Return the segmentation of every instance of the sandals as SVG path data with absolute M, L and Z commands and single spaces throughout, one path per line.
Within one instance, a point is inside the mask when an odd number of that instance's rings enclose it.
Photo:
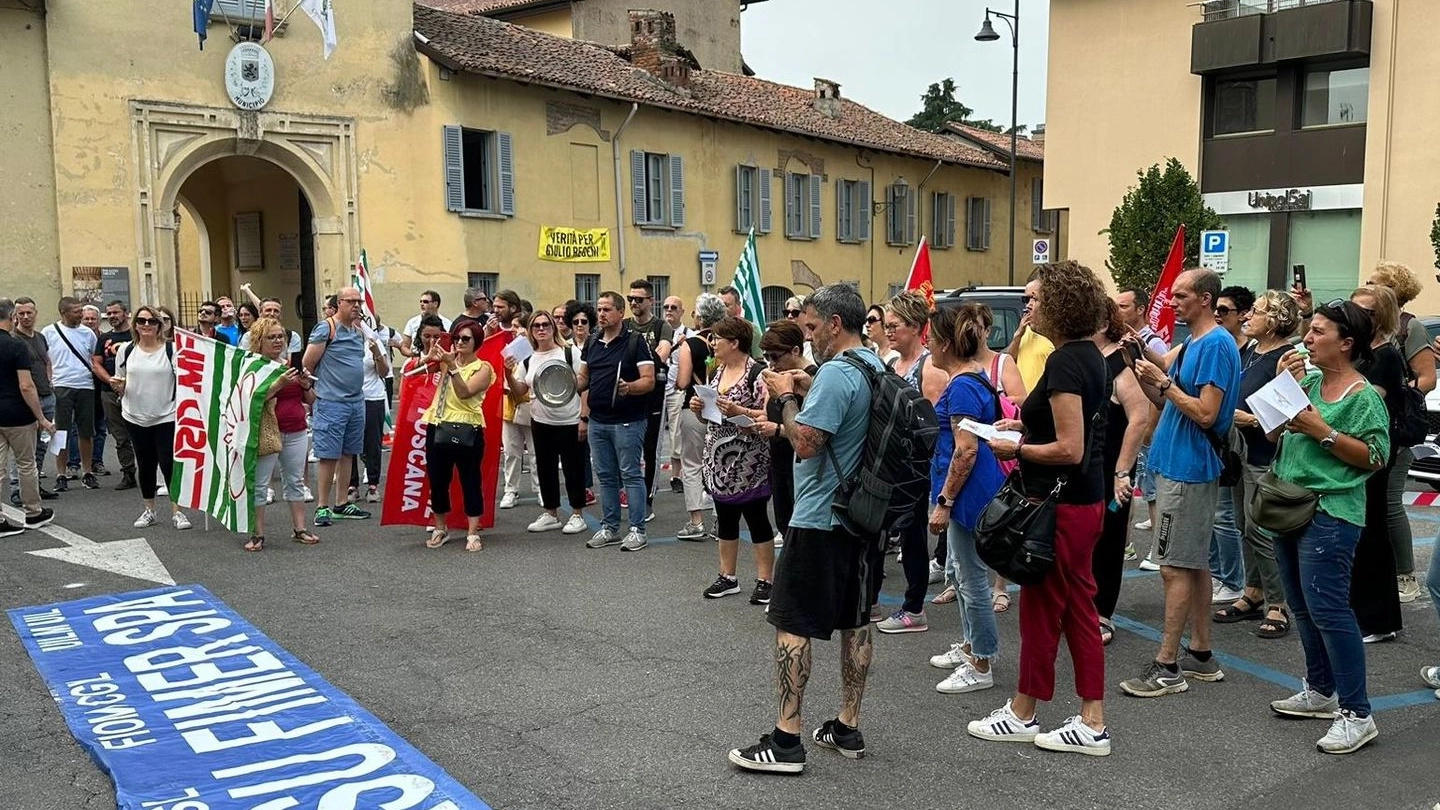
M 431 530 L 431 535 L 425 544 L 428 549 L 439 549 L 447 543 L 449 539 L 449 530 L 441 527 L 437 527 Z
M 948 604 L 956 602 L 958 597 L 955 586 L 949 586 L 930 600 L 932 604 Z
M 313 545 L 320 543 L 320 538 L 312 533 L 302 528 L 292 530 L 292 541 L 298 543 L 306 545 Z
M 265 537 L 262 535 L 252 535 L 244 546 L 244 550 L 248 552 L 258 552 L 264 550 Z
M 1276 606 L 1270 610 L 1278 610 L 1281 614 L 1281 618 L 1276 619 L 1266 618 L 1262 621 L 1256 635 L 1263 639 L 1278 639 L 1287 635 L 1289 630 L 1289 621 L 1290 617 L 1286 607 Z
M 1109 646 L 1112 642 L 1114 638 L 1114 627 L 1109 621 L 1101 618 L 1099 631 L 1102 643 L 1102 646 Z
M 999 614 L 1007 612 L 1011 604 L 1011 598 L 1008 592 L 1002 590 L 994 594 L 992 598 L 992 609 L 994 613 Z
M 1257 600 L 1242 594 L 1235 602 L 1213 612 L 1213 620 L 1217 623 L 1226 624 L 1249 620 L 1260 619 L 1265 615 L 1263 600 Z M 1236 604 L 1244 602 L 1245 608 L 1237 608 Z
M 466 545 L 465 550 L 468 552 L 477 552 L 483 550 L 483 544 L 480 535 L 476 534 L 469 534 L 466 539 Z

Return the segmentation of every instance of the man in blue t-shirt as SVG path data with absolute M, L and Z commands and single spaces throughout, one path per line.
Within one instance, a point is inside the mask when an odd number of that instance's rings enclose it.
M 335 298 L 336 313 L 318 323 L 309 336 L 302 363 L 307 379 L 301 387 L 314 387 L 317 399 L 312 407 L 311 425 L 314 456 L 318 459 L 316 526 L 330 526 L 333 519 L 367 519 L 371 514 L 348 500 L 331 508 L 344 494 L 356 456 L 364 449 L 365 407 L 362 393 L 364 376 L 363 363 L 367 347 L 376 357 L 377 367 L 382 361 L 381 350 L 376 342 L 365 340 L 361 315 L 363 298 L 356 287 L 344 287 Z
M 775 656 L 780 695 L 779 713 L 774 730 L 762 736 L 758 744 L 729 751 L 729 762 L 747 770 L 775 773 L 800 773 L 807 757 L 800 738 L 802 698 L 810 671 L 810 639 L 829 639 L 835 630 L 841 630 L 842 706 L 838 715 L 813 732 L 814 743 L 855 758 L 864 754 L 863 738 L 857 728 L 861 699 L 873 652 L 868 613 L 872 598 L 869 570 L 880 560 L 878 537 L 857 537 L 843 527 L 831 504 L 841 481 L 826 449 L 834 451 L 839 468 L 849 475 L 861 461 L 870 415 L 870 392 L 864 372 L 839 357 L 842 351 L 880 371 L 884 368 L 872 351 L 860 351 L 866 306 L 854 287 L 840 284 L 821 287 L 806 299 L 801 322 L 812 339 L 815 360 L 821 365 L 813 380 L 802 371 L 762 372 L 771 395 L 782 404 L 783 432 L 795 448 L 795 504 L 783 553 L 777 563 L 768 619 L 777 629 Z M 796 404 L 799 393 L 805 396 L 803 409 Z
M 1223 463 L 1206 432 L 1225 438 L 1229 433 L 1238 399 L 1241 362 L 1234 338 L 1216 323 L 1215 309 L 1221 288 L 1219 276 L 1205 269 L 1182 272 L 1173 285 L 1171 306 L 1192 331 L 1167 372 L 1147 360 L 1137 361 L 1135 370 L 1150 401 L 1163 409 L 1153 437 L 1148 463 L 1156 481 L 1156 559 L 1162 570 L 1166 607 L 1160 651 L 1141 676 L 1121 683 L 1122 690 L 1136 697 L 1156 697 L 1188 690 L 1187 677 L 1205 681 L 1220 681 L 1224 676 L 1210 649 L 1211 598 L 1209 556 Z M 1180 641 L 1188 621 L 1193 621 L 1190 648 L 1180 657 Z

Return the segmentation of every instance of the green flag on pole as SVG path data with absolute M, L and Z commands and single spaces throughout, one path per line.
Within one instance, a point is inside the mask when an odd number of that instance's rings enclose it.
M 754 228 L 749 231 L 745 247 L 742 252 L 735 273 L 733 285 L 738 292 L 743 309 L 744 318 L 751 323 L 763 327 L 766 322 L 761 290 L 762 286 Z

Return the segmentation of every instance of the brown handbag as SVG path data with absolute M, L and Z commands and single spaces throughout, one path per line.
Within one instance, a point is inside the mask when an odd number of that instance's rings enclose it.
M 257 455 L 262 456 L 274 455 L 282 451 L 283 439 L 278 423 L 274 397 L 266 401 L 260 423 L 260 431 Z

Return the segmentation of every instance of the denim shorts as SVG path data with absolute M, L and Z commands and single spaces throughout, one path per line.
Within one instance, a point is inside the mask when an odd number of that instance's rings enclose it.
M 365 421 L 365 407 L 362 398 L 347 402 L 323 400 L 317 400 L 312 407 L 312 426 L 313 450 L 316 458 L 324 460 L 337 460 L 343 455 L 359 455 L 363 449 Z

